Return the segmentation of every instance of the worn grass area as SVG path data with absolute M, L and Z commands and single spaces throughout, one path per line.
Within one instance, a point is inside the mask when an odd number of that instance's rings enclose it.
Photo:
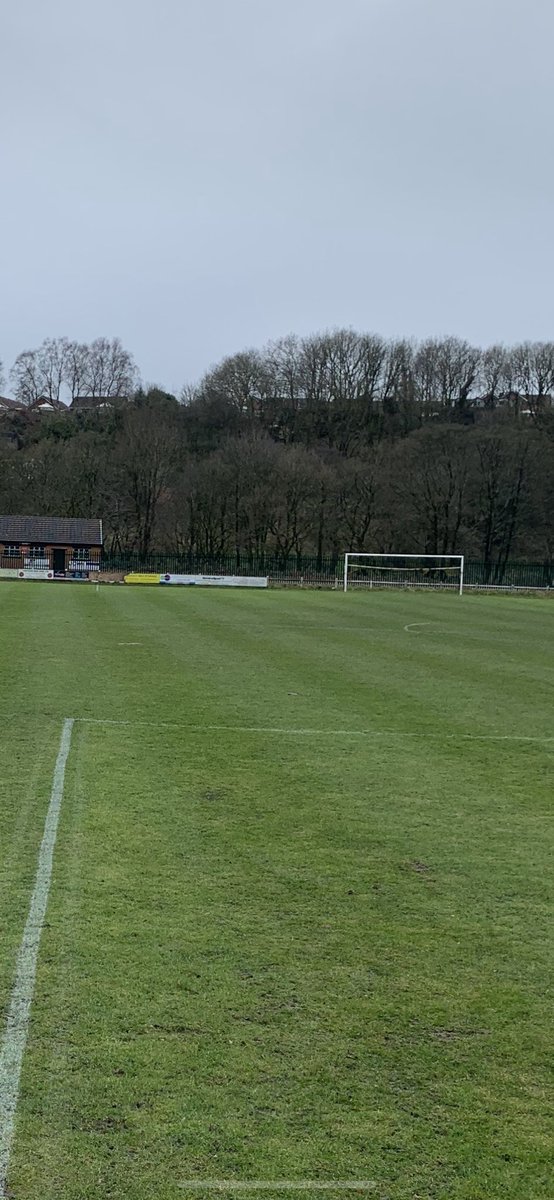
M 551 1200 L 552 1108 L 548 1064 L 552 1049 L 552 627 L 554 608 L 544 600 L 411 594 L 250 593 L 11 584 L 0 588 L 0 640 L 4 742 L 0 818 L 0 1000 L 5 1011 L 18 943 L 25 920 L 62 717 L 93 718 L 75 726 L 26 1058 L 9 1185 L 15 1200 L 139 1199 L 215 1195 L 179 1186 L 190 1179 L 367 1179 L 380 1200 Z

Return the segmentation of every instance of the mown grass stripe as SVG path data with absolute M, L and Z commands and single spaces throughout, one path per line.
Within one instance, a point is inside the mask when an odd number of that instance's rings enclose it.
M 70 749 L 74 719 L 65 719 L 63 726 L 54 772 L 51 794 L 39 853 L 35 883 L 26 924 L 18 953 L 15 977 L 0 1055 L 0 1196 L 7 1196 L 7 1181 L 10 1155 L 14 1132 L 21 1073 L 27 1039 L 31 1007 L 33 998 L 40 941 L 49 897 L 54 853 L 64 788 L 65 769 Z

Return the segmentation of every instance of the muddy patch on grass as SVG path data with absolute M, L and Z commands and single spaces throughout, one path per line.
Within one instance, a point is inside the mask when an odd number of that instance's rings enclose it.
M 124 1118 L 111 1115 L 106 1116 L 93 1119 L 83 1119 L 80 1128 L 90 1133 L 106 1134 L 121 1133 L 127 1131 L 129 1127 L 127 1122 Z
M 226 801 L 228 794 L 226 788 L 219 788 L 215 787 L 202 790 L 199 794 L 199 800 L 204 803 L 211 804 Z

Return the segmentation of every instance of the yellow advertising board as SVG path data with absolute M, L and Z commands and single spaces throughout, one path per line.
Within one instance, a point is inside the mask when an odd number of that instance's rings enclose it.
M 124 584 L 147 584 L 151 585 L 160 583 L 160 574 L 149 574 L 131 573 L 131 574 L 124 576 Z

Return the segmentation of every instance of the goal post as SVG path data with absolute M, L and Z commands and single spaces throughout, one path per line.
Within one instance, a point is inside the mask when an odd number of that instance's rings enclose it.
M 455 590 L 459 595 L 463 595 L 464 577 L 464 555 L 448 555 L 373 553 L 345 552 L 343 588 L 345 593 L 351 588 L 395 587 L 410 588 L 429 588 L 437 590 Z

